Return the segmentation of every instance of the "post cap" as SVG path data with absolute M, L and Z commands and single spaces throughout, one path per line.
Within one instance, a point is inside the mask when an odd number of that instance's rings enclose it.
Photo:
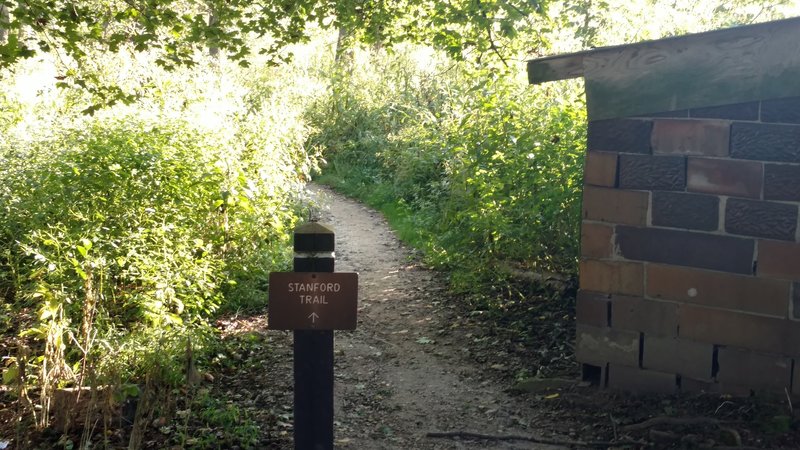
M 296 227 L 294 233 L 294 252 L 330 252 L 335 250 L 335 234 L 333 230 L 330 226 L 314 222 L 310 222 Z

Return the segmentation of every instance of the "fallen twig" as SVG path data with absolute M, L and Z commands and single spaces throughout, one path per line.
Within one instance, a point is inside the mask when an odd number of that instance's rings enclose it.
M 612 414 L 610 412 L 608 415 L 612 425 L 613 431 L 614 440 L 617 440 L 618 438 L 617 425 L 615 420 Z
M 657 417 L 654 417 L 643 422 L 624 426 L 620 428 L 625 432 L 642 430 L 661 425 L 672 426 L 710 425 L 719 425 L 723 422 L 713 418 L 704 417 L 684 418 L 661 416 Z
M 465 438 L 506 441 L 517 440 L 552 445 L 587 447 L 595 447 L 602 448 L 622 444 L 633 444 L 646 446 L 649 444 L 642 441 L 625 439 L 610 441 L 588 441 L 539 438 L 533 436 L 515 435 L 499 435 L 487 434 L 464 431 L 452 431 L 450 432 L 430 432 L 425 435 L 429 438 Z
M 757 450 L 762 449 L 762 447 L 742 446 L 716 446 L 712 448 L 714 449 L 712 450 Z
M 724 406 L 729 405 L 733 405 L 734 403 L 730 401 L 724 401 L 717 407 L 714 413 L 715 415 L 719 413 L 720 409 Z

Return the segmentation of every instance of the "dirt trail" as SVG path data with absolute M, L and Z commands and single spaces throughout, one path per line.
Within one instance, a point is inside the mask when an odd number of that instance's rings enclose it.
M 442 281 L 436 274 L 415 263 L 410 253 L 396 238 L 381 215 L 356 202 L 349 200 L 322 187 L 310 186 L 310 190 L 321 206 L 321 222 L 331 225 L 336 233 L 336 270 L 359 272 L 359 325 L 355 332 L 336 332 L 335 403 L 335 443 L 338 448 L 378 449 L 385 448 L 434 449 L 457 448 L 560 448 L 517 441 L 454 440 L 427 438 L 426 432 L 460 430 L 489 434 L 542 435 L 534 409 L 504 392 L 505 387 L 487 375 L 489 368 L 476 366 L 462 356 L 469 351 L 470 336 L 452 332 L 451 315 Z

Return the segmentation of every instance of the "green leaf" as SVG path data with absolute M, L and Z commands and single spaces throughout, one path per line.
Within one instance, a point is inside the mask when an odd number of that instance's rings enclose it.
M 19 374 L 19 368 L 15 362 L 3 370 L 3 374 L 2 378 L 3 384 L 8 385 L 12 385 L 17 381 Z

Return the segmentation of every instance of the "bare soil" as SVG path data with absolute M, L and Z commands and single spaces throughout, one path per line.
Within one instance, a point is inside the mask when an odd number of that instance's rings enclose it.
M 405 448 L 428 449 L 451 448 L 554 448 L 547 446 L 520 445 L 516 442 L 466 440 L 457 442 L 426 437 L 426 432 L 462 430 L 488 434 L 533 434 L 549 428 L 534 422 L 536 411 L 529 402 L 505 393 L 508 385 L 491 374 L 491 365 L 476 364 L 470 357 L 475 348 L 469 344 L 477 337 L 466 330 L 454 331 L 462 322 L 448 297 L 444 281 L 437 273 L 423 267 L 408 249 L 399 242 L 379 214 L 357 203 L 320 188 L 315 191 L 323 208 L 322 220 L 332 225 L 337 234 L 337 271 L 356 271 L 360 275 L 359 298 L 359 326 L 355 332 L 339 332 L 336 336 L 335 392 L 336 444 L 344 448 Z

